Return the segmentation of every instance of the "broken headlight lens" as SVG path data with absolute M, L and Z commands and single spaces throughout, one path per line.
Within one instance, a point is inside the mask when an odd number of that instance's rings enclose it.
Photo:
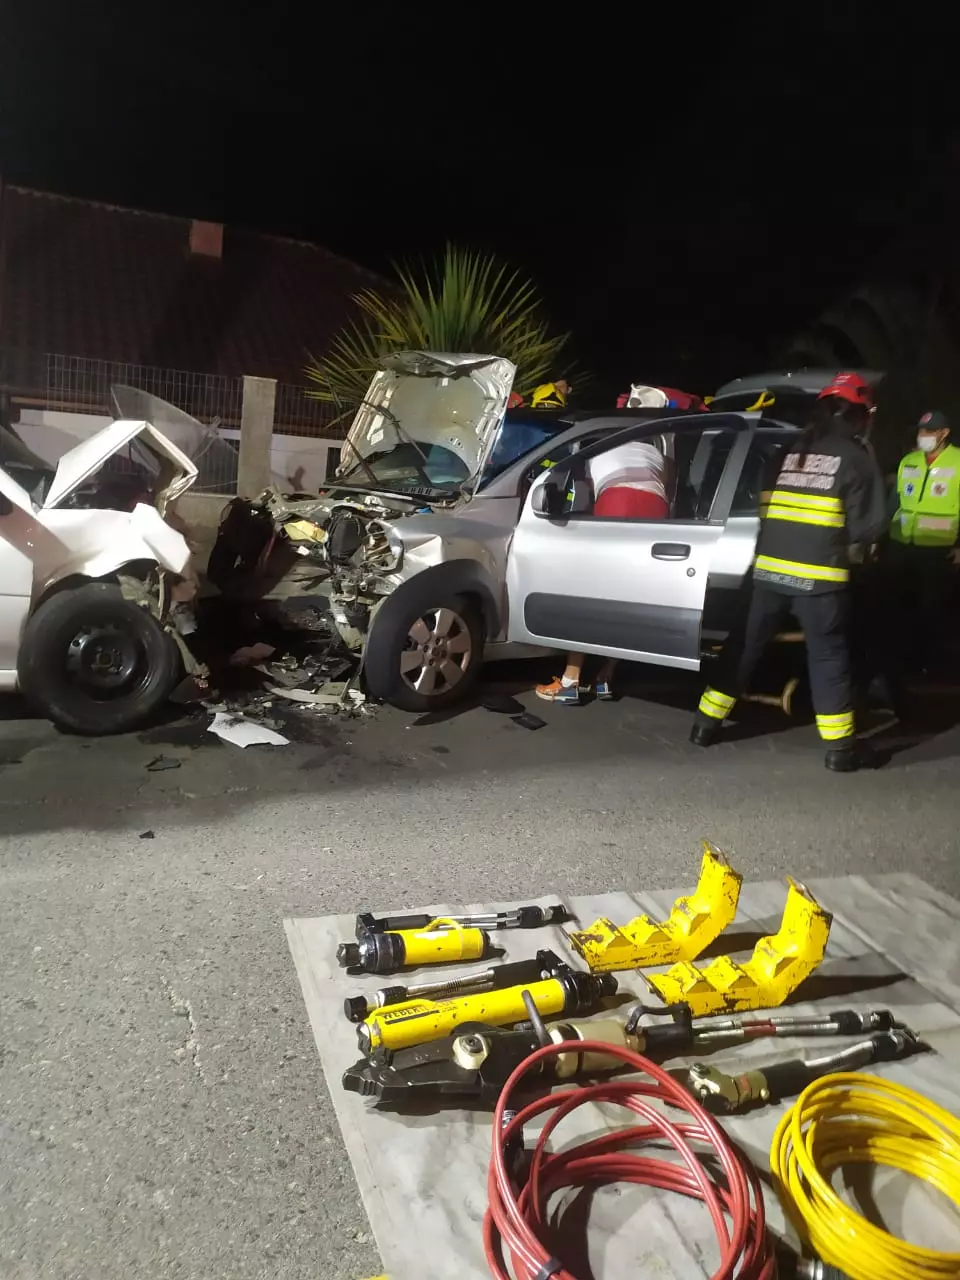
M 387 545 L 396 562 L 395 568 L 399 568 L 402 564 L 404 551 L 404 544 L 402 539 L 398 533 L 392 529 L 386 530 L 386 539 Z

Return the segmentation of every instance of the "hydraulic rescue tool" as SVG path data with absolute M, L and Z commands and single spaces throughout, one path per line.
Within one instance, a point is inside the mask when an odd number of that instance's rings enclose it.
M 689 1049 L 691 1034 L 689 1017 L 652 1027 L 640 1027 L 639 1010 L 625 1022 L 615 1018 L 586 1021 L 571 1020 L 544 1026 L 529 1025 L 509 1031 L 481 1022 L 461 1024 L 456 1033 L 429 1044 L 398 1050 L 379 1050 L 355 1064 L 342 1075 L 343 1088 L 375 1099 L 377 1104 L 396 1105 L 415 1098 L 473 1098 L 492 1104 L 514 1069 L 541 1045 L 591 1040 L 666 1057 Z M 541 1064 L 541 1069 L 550 1079 L 565 1080 L 578 1075 L 612 1071 L 623 1067 L 618 1059 L 598 1053 L 579 1053 L 572 1043 L 569 1051 Z
M 474 927 L 492 931 L 516 928 L 525 929 L 562 924 L 569 918 L 565 906 L 557 904 L 551 906 L 527 905 L 505 910 L 463 914 L 444 912 L 442 917 L 465 927 Z M 358 938 L 369 932 L 385 932 L 422 929 L 427 927 L 437 918 L 435 914 L 425 913 L 396 916 L 376 917 L 369 913 L 360 913 L 356 919 L 356 934 Z
M 358 933 L 358 942 L 342 942 L 337 948 L 337 960 L 341 967 L 379 974 L 389 974 L 406 967 L 474 960 L 486 957 L 489 949 L 489 935 L 480 929 L 462 926 L 452 919 L 438 917 L 429 921 L 425 927 L 398 931 Z
M 542 966 L 539 980 L 440 1001 L 417 999 L 379 1009 L 357 1027 L 358 1041 L 362 1051 L 368 1053 L 380 1048 L 399 1049 L 440 1039 L 465 1022 L 483 1021 L 496 1026 L 515 1024 L 528 1018 L 526 996 L 539 1016 L 576 1015 L 593 1012 L 602 998 L 617 993 L 617 981 L 610 975 L 590 975 L 573 970 L 551 951 L 537 953 Z
M 728 956 L 718 957 L 702 969 L 688 962 L 677 963 L 665 974 L 643 976 L 647 984 L 667 1005 L 683 1003 L 690 1005 L 694 1016 L 780 1006 L 823 961 L 833 917 L 820 906 L 805 887 L 791 879 L 782 920 L 777 934 L 763 938 L 758 942 L 750 959 L 740 965 Z
M 422 998 L 443 999 L 539 981 L 544 971 L 556 958 L 552 952 L 539 952 L 535 958 L 494 966 L 459 977 L 427 981 L 406 986 L 396 985 L 346 998 L 344 1002 L 344 1011 L 348 1020 L 359 1023 L 375 1010 Z
M 709 1064 L 695 1064 L 674 1074 L 706 1109 L 716 1114 L 733 1114 L 798 1095 L 811 1083 L 825 1075 L 856 1070 L 876 1063 L 899 1060 L 924 1050 L 925 1046 L 910 1029 L 897 1025 L 859 1041 L 835 1053 L 814 1058 L 780 1062 L 736 1074 L 728 1074 Z
M 844 1011 L 818 1016 L 707 1019 L 696 1023 L 685 1006 L 672 1008 L 670 1021 L 651 1024 L 643 1021 L 652 1011 L 635 1005 L 626 1019 L 567 1020 L 547 1025 L 524 1025 L 508 1031 L 483 1023 L 460 1024 L 455 1033 L 428 1044 L 394 1051 L 379 1050 L 348 1068 L 342 1079 L 344 1089 L 375 1098 L 378 1104 L 394 1105 L 415 1098 L 471 1098 L 493 1101 L 511 1073 L 538 1045 L 589 1040 L 615 1045 L 662 1061 L 676 1055 L 769 1037 L 849 1035 L 895 1028 L 893 1015 L 887 1011 Z M 548 1064 L 553 1080 L 617 1070 L 621 1065 L 617 1059 L 597 1053 L 580 1054 L 573 1044 Z
M 517 928 L 526 929 L 561 923 L 569 917 L 562 905 L 544 907 L 529 905 L 506 910 L 469 914 L 456 913 L 437 915 L 426 913 L 380 917 L 365 912 L 356 917 L 356 942 L 342 942 L 336 951 L 340 967 L 359 969 L 371 973 L 388 974 L 405 967 L 480 959 L 490 952 L 489 931 Z
M 668 919 L 659 924 L 644 914 L 619 927 L 607 918 L 598 918 L 588 929 L 568 933 L 569 943 L 587 963 L 592 972 L 609 972 L 694 960 L 734 921 L 742 883 L 742 876 L 731 868 L 724 854 L 704 840 L 700 877 L 695 893 L 676 901 Z

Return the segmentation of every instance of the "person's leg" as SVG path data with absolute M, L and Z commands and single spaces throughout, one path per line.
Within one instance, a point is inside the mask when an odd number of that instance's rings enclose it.
M 569 653 L 563 675 L 555 678 L 547 684 L 537 686 L 535 690 L 536 695 L 544 700 L 571 705 L 579 705 L 581 698 L 581 678 L 585 655 L 576 653 Z
M 790 607 L 790 597 L 761 586 L 755 586 L 744 623 L 729 636 L 718 661 L 715 685 L 706 687 L 701 698 L 690 737 L 696 745 L 707 746 L 713 742 L 739 696 L 745 691 L 764 652 L 774 638 L 783 619 Z
M 943 661 L 948 608 L 952 583 L 952 566 L 948 553 L 938 548 L 918 548 L 917 605 L 918 659 L 920 670 L 935 672 Z
M 609 700 L 613 699 L 612 682 L 613 673 L 617 665 L 617 659 L 606 659 L 597 674 L 596 683 L 596 695 L 599 700 Z
M 864 761 L 856 739 L 850 644 L 850 597 L 848 591 L 842 590 L 796 597 L 792 609 L 800 622 L 806 638 L 809 678 L 818 732 L 827 749 L 825 763 L 828 768 L 843 772 L 856 770 Z

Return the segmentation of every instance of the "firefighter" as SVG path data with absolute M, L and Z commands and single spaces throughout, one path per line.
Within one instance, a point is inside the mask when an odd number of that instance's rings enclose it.
M 916 449 L 903 456 L 897 474 L 897 509 L 890 526 L 887 562 L 894 579 L 894 594 L 898 603 L 899 669 L 924 670 L 941 654 L 946 627 L 945 618 L 953 587 L 953 565 L 959 562 L 958 537 L 960 530 L 960 448 L 949 443 L 950 429 L 946 416 L 937 410 L 923 414 L 917 426 Z
M 562 409 L 566 406 L 568 398 L 572 393 L 572 387 L 566 379 L 560 378 L 553 382 L 541 384 L 533 392 L 531 398 L 531 408 L 546 410 Z
M 743 629 L 729 639 L 720 658 L 716 686 L 704 690 L 690 740 L 704 748 L 715 741 L 738 696 L 745 692 L 760 658 L 788 614 L 796 618 L 805 634 L 810 685 L 818 729 L 826 746 L 825 767 L 838 772 L 851 772 L 872 761 L 856 738 L 852 697 L 849 613 L 851 548 L 869 546 L 882 534 L 886 520 L 885 486 L 877 464 L 864 444 L 875 411 L 869 385 L 855 373 L 840 373 L 820 393 L 813 420 L 782 464 L 763 519 L 753 571 L 753 594 Z

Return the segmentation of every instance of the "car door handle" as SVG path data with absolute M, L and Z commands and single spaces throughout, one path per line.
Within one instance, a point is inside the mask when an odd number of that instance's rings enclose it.
M 669 543 L 655 543 L 651 549 L 651 557 L 663 560 L 676 561 L 686 560 L 690 557 L 691 548 L 689 544 Z

